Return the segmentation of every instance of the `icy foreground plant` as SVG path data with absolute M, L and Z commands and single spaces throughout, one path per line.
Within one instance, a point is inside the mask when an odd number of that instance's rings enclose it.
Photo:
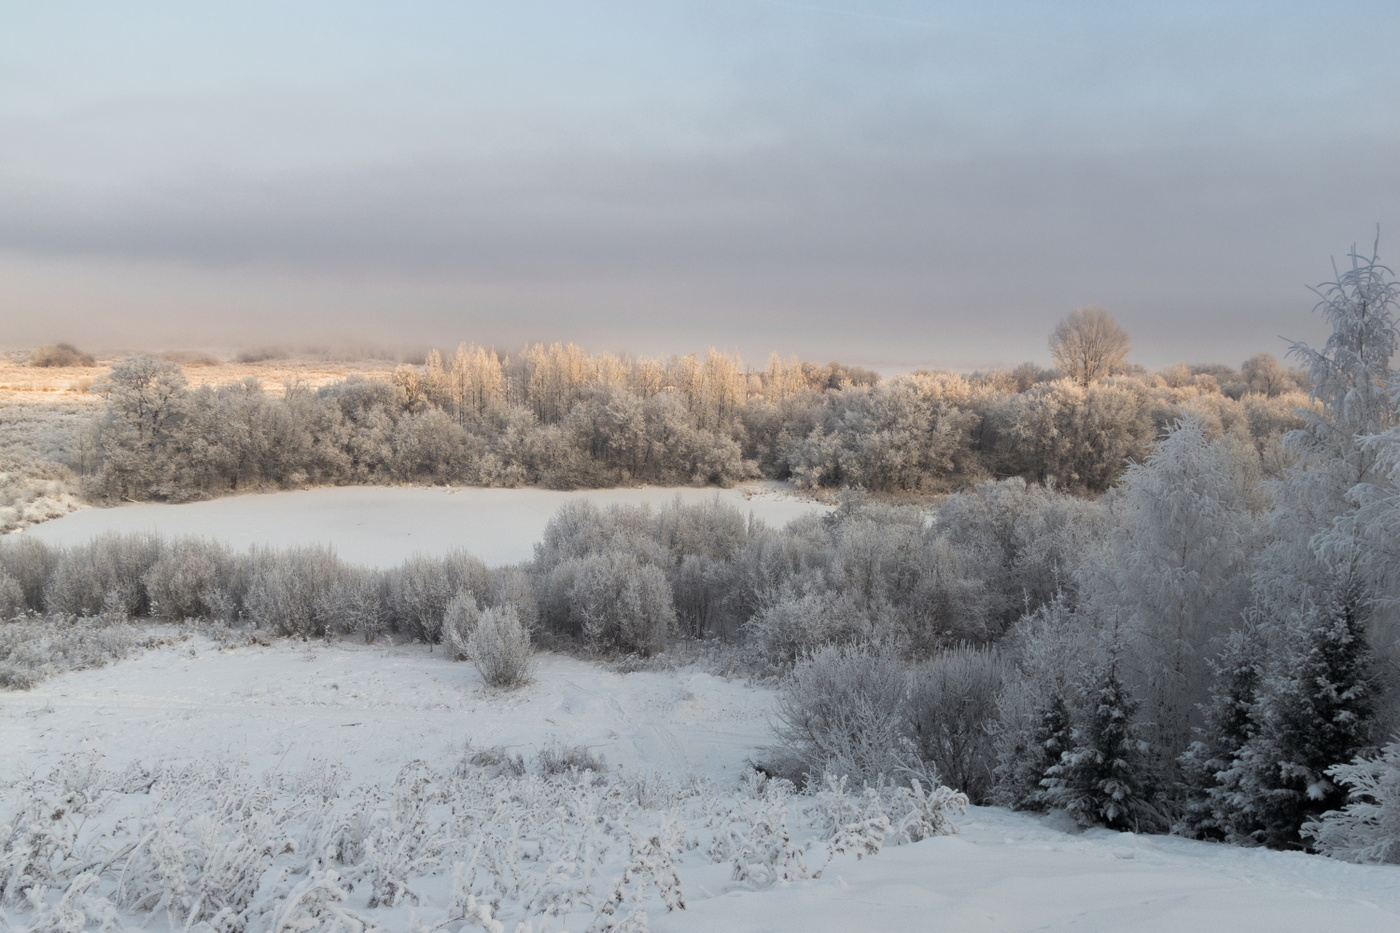
M 338 763 L 317 761 L 302 772 L 274 772 L 259 778 L 221 761 L 197 761 L 178 767 L 108 771 L 94 755 L 73 755 L 47 773 L 12 783 L 0 796 L 0 918 L 15 929 L 81 931 L 138 925 L 154 929 L 214 931 L 524 930 L 586 930 L 602 933 L 647 929 L 650 912 L 685 909 L 684 880 L 690 868 L 707 860 L 729 865 L 734 885 L 760 887 L 816 876 L 836 858 L 877 854 L 881 848 L 953 831 L 948 817 L 966 805 L 965 797 L 949 790 L 882 786 L 850 790 L 844 780 L 830 779 L 817 794 L 797 794 L 788 782 L 755 779 L 728 793 L 702 782 L 571 769 L 551 774 L 485 769 L 466 756 L 447 772 L 414 760 L 388 785 L 346 788 L 347 772 Z
M 1388 745 L 1377 757 L 1358 757 L 1353 762 L 1332 767 L 1328 772 L 1331 777 L 1350 791 L 1350 802 L 1342 810 L 1329 812 L 1303 826 L 1302 834 L 1313 839 L 1318 849 L 1326 854 L 1351 861 L 1400 863 L 1400 739 Z

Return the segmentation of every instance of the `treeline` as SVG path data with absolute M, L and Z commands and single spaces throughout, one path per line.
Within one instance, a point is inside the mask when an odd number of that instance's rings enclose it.
M 1214 435 L 1229 434 L 1255 450 L 1260 468 L 1271 475 L 1281 469 L 1280 437 L 1300 424 L 1302 376 L 1262 354 L 1237 371 L 1224 367 L 1178 367 L 1156 375 L 1118 376 L 1086 386 L 1031 366 L 985 374 L 918 373 L 882 382 L 870 371 L 773 358 L 765 371 L 749 371 L 739 359 L 719 353 L 660 361 L 587 354 L 575 346 L 534 346 L 512 357 L 464 345 L 448 360 L 431 353 L 423 367 L 401 366 L 387 383 L 353 378 L 314 390 L 292 385 L 273 395 L 254 380 L 190 390 L 177 363 L 139 356 L 119 365 L 94 388 L 108 399 L 106 410 L 74 457 L 89 494 L 98 499 L 191 500 L 242 490 L 325 484 L 432 483 L 569 488 L 638 484 L 725 485 L 757 477 L 792 479 L 807 487 L 856 487 L 877 492 L 942 492 L 1012 475 L 1083 492 L 1100 493 L 1116 482 L 1128 462 L 1143 459 L 1161 430 L 1186 413 L 1202 418 Z

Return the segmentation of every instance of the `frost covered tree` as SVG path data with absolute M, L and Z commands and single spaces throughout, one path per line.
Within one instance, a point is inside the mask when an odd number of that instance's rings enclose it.
M 1351 268 L 1317 289 L 1318 308 L 1333 328 L 1322 350 L 1295 343 L 1292 353 L 1305 363 L 1320 411 L 1303 413 L 1304 427 L 1289 434 L 1285 444 L 1296 460 L 1276 487 L 1269 525 L 1274 542 L 1261 556 L 1253 583 L 1253 617 L 1257 620 L 1261 678 L 1249 714 L 1248 739 L 1207 789 L 1222 830 L 1233 840 L 1296 848 L 1302 823 L 1344 803 L 1346 795 L 1328 776 L 1328 770 L 1369 748 L 1378 692 L 1370 638 L 1393 625 L 1394 605 L 1389 592 L 1390 563 L 1376 559 L 1379 545 L 1368 534 L 1376 515 L 1366 516 L 1364 505 L 1385 497 L 1385 459 L 1373 440 L 1396 426 L 1390 362 L 1398 344 L 1395 315 L 1399 292 L 1374 252 L 1368 257 L 1352 251 Z
M 1064 809 L 1082 826 L 1102 825 L 1112 829 L 1137 832 L 1161 827 L 1161 817 L 1153 801 L 1153 791 L 1148 781 L 1148 744 L 1141 736 L 1141 728 L 1135 718 L 1139 704 L 1128 692 L 1119 675 L 1116 662 L 1112 657 L 1107 664 L 1100 665 L 1079 685 L 1083 700 L 1082 719 L 1072 728 L 1071 747 L 1060 755 L 1060 761 L 1049 768 L 1042 783 L 1044 801 L 1052 807 Z
M 1383 444 L 1365 439 L 1384 435 L 1397 425 L 1397 409 L 1392 393 L 1395 375 L 1389 366 L 1397 347 L 1396 311 L 1400 296 L 1390 270 L 1380 263 L 1375 252 L 1368 258 L 1353 251 L 1351 269 L 1316 289 L 1321 299 L 1316 308 L 1332 326 L 1332 333 L 1321 350 L 1296 342 L 1290 352 L 1305 365 L 1312 384 L 1312 396 L 1322 405 L 1321 412 L 1303 412 L 1304 427 L 1289 434 L 1284 442 L 1297 461 L 1276 489 L 1271 525 L 1278 542 L 1261 566 L 1260 595 L 1300 606 L 1310 588 L 1327 583 L 1333 564 L 1348 565 L 1365 554 L 1358 541 L 1364 527 L 1355 520 L 1354 490 L 1374 501 L 1376 491 L 1390 486 Z
M 1240 374 L 1249 391 L 1272 397 L 1291 392 L 1306 390 L 1305 377 L 1299 371 L 1285 367 L 1272 354 L 1258 353 L 1248 359 L 1241 367 Z
M 1055 799 L 1043 783 L 1061 763 L 1065 754 L 1073 750 L 1073 742 L 1071 713 L 1064 696 L 1057 693 L 1036 709 L 1036 724 L 1032 735 L 1033 741 L 1023 762 L 1024 776 L 1022 780 L 1023 795 L 1018 804 L 1018 808 L 1047 809 L 1055 804 Z
M 1057 369 L 1084 388 L 1121 370 L 1131 347 L 1128 336 L 1104 308 L 1090 306 L 1077 309 L 1058 324 L 1050 337 L 1050 350 Z
M 1261 638 L 1252 612 L 1245 624 L 1230 634 L 1222 651 L 1212 663 L 1214 682 L 1211 697 L 1202 710 L 1202 724 L 1197 730 L 1197 737 L 1180 759 L 1181 774 L 1188 793 L 1181 818 L 1174 830 L 1185 835 L 1224 839 L 1230 832 L 1231 814 L 1236 808 L 1240 757 L 1254 733 L 1252 714 L 1258 696 L 1264 658 Z
M 1128 467 L 1116 505 L 1120 523 L 1110 534 L 1100 560 L 1089 562 L 1085 597 L 1102 616 L 1122 619 L 1126 637 L 1124 678 L 1143 705 L 1144 718 L 1151 723 L 1152 745 L 1166 768 L 1187 748 L 1192 728 L 1200 723 L 1196 707 L 1207 699 L 1210 682 L 1208 663 L 1249 602 L 1249 562 L 1255 550 L 1257 519 L 1252 507 L 1254 490 L 1245 487 L 1233 462 L 1229 443 L 1209 440 L 1200 419 L 1188 418 L 1174 424 L 1146 462 Z
M 1015 661 L 998 697 L 995 742 L 997 759 L 995 800 L 1016 809 L 1043 809 L 1048 807 L 1041 783 L 1050 767 L 1059 763 L 1061 752 L 1068 749 L 1074 709 L 1080 699 L 1077 687 L 1097 653 L 1096 637 L 1063 597 L 1051 601 L 1016 623 L 1002 649 Z
M 108 413 L 117 421 L 135 431 L 137 444 L 149 444 L 167 427 L 186 391 L 188 382 L 181 367 L 169 361 L 146 356 L 137 356 L 120 363 L 94 384 L 93 391 L 105 397 L 109 403 Z
M 1371 757 L 1361 756 L 1348 763 L 1335 765 L 1327 771 L 1330 777 L 1349 791 L 1349 803 L 1340 810 L 1330 811 L 1303 826 L 1303 835 L 1311 839 L 1318 850 L 1326 854 L 1351 861 L 1400 863 L 1400 738 L 1385 747 L 1378 756 Z
M 1329 777 L 1329 770 L 1368 750 L 1370 718 L 1374 697 L 1371 676 L 1371 655 L 1366 635 L 1366 605 L 1356 586 L 1342 585 L 1325 594 L 1322 600 L 1295 611 L 1278 637 L 1249 713 L 1248 737 L 1224 773 L 1212 796 L 1218 805 L 1219 819 L 1232 841 L 1286 848 L 1299 847 L 1302 824 L 1344 804 L 1348 794 Z

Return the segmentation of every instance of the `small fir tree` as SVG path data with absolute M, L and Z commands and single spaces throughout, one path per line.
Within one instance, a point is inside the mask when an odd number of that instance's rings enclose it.
M 1064 754 L 1072 750 L 1072 729 L 1070 712 L 1063 695 L 1055 694 L 1041 710 L 1033 748 L 1028 756 L 1038 774 L 1037 785 L 1024 800 L 1022 807 L 1030 809 L 1045 809 L 1053 805 L 1043 784 L 1044 780 L 1051 776 L 1051 770 L 1059 765 Z
M 1149 745 L 1139 737 L 1140 724 L 1133 722 L 1139 704 L 1125 689 L 1119 675 L 1116 657 L 1098 669 L 1081 686 L 1085 702 L 1085 720 L 1073 730 L 1074 747 L 1062 754 L 1058 764 L 1052 765 L 1042 783 L 1047 804 L 1067 810 L 1080 826 L 1101 825 L 1124 832 L 1154 829 L 1158 821 L 1146 779 Z
M 1258 695 L 1263 661 L 1257 626 L 1251 616 L 1244 627 L 1230 635 L 1220 655 L 1212 664 L 1216 686 L 1204 712 L 1204 725 L 1198 732 L 1199 737 L 1181 757 L 1181 769 L 1187 797 L 1184 814 L 1174 830 L 1182 834 L 1202 838 L 1222 839 L 1228 834 L 1223 814 L 1231 811 L 1230 798 L 1238 789 L 1238 762 L 1241 751 L 1253 736 L 1252 712 Z

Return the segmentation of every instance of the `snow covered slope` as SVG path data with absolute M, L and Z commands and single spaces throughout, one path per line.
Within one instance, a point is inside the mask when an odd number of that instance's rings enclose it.
M 46 770 L 69 753 L 87 750 L 102 754 L 104 768 L 223 760 L 249 773 L 308 774 L 318 761 L 343 764 L 351 783 L 390 785 L 406 763 L 418 759 L 445 773 L 470 741 L 476 747 L 500 746 L 526 756 L 547 745 L 586 745 L 614 770 L 658 772 L 671 781 L 708 778 L 720 796 L 702 798 L 713 808 L 743 781 L 744 759 L 769 740 L 770 691 L 724 680 L 696 669 L 622 674 L 577 659 L 545 654 L 535 684 L 505 695 L 484 689 L 474 669 L 423 647 L 277 643 L 222 651 L 208 639 L 193 638 L 110 667 L 58 676 L 28 693 L 0 693 L 0 777 L 7 781 Z M 1070 832 L 1048 819 L 974 807 L 955 821 L 959 833 L 892 847 L 860 860 L 850 853 L 835 856 L 819 877 L 764 885 L 734 879 L 727 864 L 711 864 L 702 847 L 677 858 L 687 909 L 668 913 L 656 895 L 648 903 L 654 931 L 1045 931 L 1147 931 L 1256 933 L 1400 930 L 1400 868 L 1360 867 L 1312 856 L 1100 831 Z M 585 929 L 592 914 L 576 911 L 532 929 Z M 625 845 L 598 869 L 604 888 L 621 868 Z M 439 889 L 422 882 L 421 917 L 434 916 Z M 379 910 L 378 922 L 408 930 L 408 913 Z M 13 798 L 0 802 L 0 822 L 18 802 Z M 31 917 L 14 912 L 14 929 L 25 929 Z M 705 832 L 703 812 L 685 832 Z M 794 839 L 812 832 L 793 823 Z

